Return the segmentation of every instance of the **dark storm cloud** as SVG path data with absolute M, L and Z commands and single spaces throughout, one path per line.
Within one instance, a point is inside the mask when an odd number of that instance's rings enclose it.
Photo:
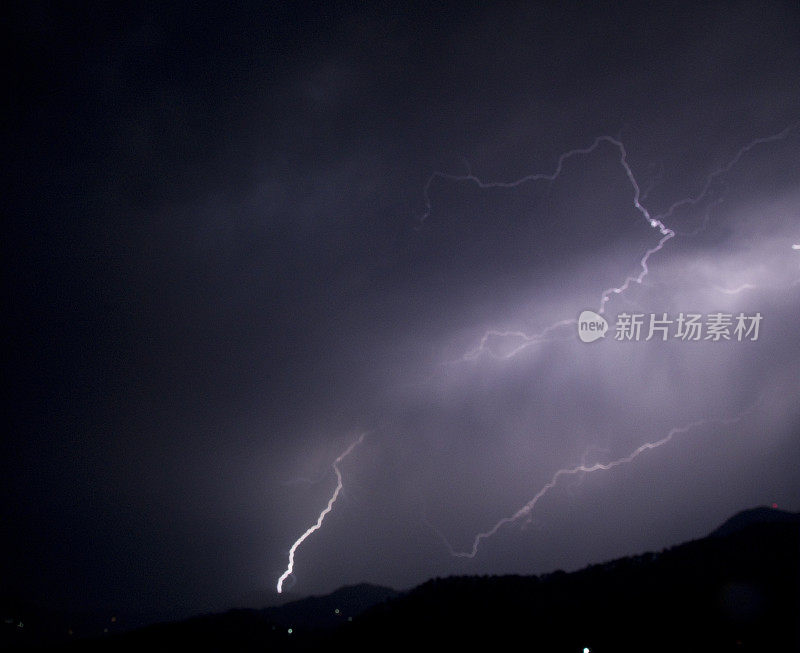
M 434 170 L 500 181 L 553 170 L 559 154 L 606 134 L 621 136 L 654 213 L 700 191 L 706 178 L 752 139 L 779 132 L 800 115 L 794 71 L 800 69 L 797 8 L 776 2 L 759 10 L 748 5 L 665 5 L 640 12 L 543 4 L 461 5 L 439 10 L 378 8 L 144 8 L 71 14 L 44 4 L 14 18 L 15 68 L 8 140 L 11 155 L 7 270 L 13 379 L 12 438 L 3 444 L 10 550 L 3 572 L 12 590 L 45 602 L 123 604 L 130 609 L 224 607 L 246 594 L 273 588 L 292 542 L 312 522 L 331 494 L 330 462 L 363 430 L 371 434 L 343 467 L 347 490 L 325 527 L 298 552 L 296 593 L 311 593 L 360 579 L 406 586 L 434 574 L 548 570 L 665 545 L 702 533 L 739 508 L 798 495 L 788 460 L 797 460 L 796 356 L 797 252 L 797 132 L 752 152 L 711 188 L 707 201 L 671 216 L 670 227 L 690 233 L 708 216 L 707 229 L 692 237 L 676 236 L 653 261 L 647 283 L 613 302 L 613 311 L 760 310 L 766 317 L 760 343 L 662 347 L 556 340 L 502 364 L 487 358 L 452 365 L 492 327 L 532 331 L 597 305 L 600 292 L 626 278 L 656 236 L 632 205 L 631 187 L 611 146 L 569 161 L 560 180 L 496 192 L 439 179 L 429 188 L 430 214 L 424 221 L 426 180 Z M 560 467 L 617 457 L 687 421 L 736 413 L 758 395 L 767 406 L 729 432 L 703 431 L 606 479 L 598 475 L 568 482 L 524 531 L 510 526 L 469 564 L 454 560 L 420 518 L 423 512 L 458 548 L 468 548 L 472 535 L 522 506 Z M 757 287 L 732 296 L 715 290 L 744 284 Z

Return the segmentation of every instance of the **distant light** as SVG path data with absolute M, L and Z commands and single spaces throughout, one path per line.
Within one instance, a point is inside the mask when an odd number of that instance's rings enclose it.
M 112 616 L 110 620 L 113 623 L 117 621 L 117 617 L 116 616 Z
M 777 503 L 773 503 L 772 506 L 773 509 L 777 509 L 778 508 L 778 504 Z
M 340 611 L 337 607 L 334 611 L 336 615 L 340 614 Z
M 584 647 L 583 652 L 584 653 L 590 653 L 590 649 L 588 647 Z
M 293 629 L 292 628 L 288 628 L 288 634 L 292 635 L 291 634 L 293 633 Z
M 792 247 L 793 250 L 800 250 L 800 244 L 793 244 Z
M 352 622 L 353 619 L 352 616 L 349 616 L 348 618 L 348 622 Z

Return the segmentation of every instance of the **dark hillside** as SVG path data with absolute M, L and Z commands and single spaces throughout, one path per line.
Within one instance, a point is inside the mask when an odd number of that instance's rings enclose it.
M 41 648 L 75 651 L 265 651 L 336 650 L 359 651 L 407 650 L 516 650 L 523 641 L 525 650 L 552 653 L 642 652 L 800 651 L 798 632 L 800 609 L 800 515 L 756 508 L 736 515 L 707 537 L 659 552 L 624 558 L 571 573 L 559 571 L 544 576 L 456 577 L 431 580 L 405 593 L 368 585 L 349 586 L 324 597 L 312 597 L 274 608 L 259 610 L 235 610 L 174 623 L 160 624 L 127 633 Z

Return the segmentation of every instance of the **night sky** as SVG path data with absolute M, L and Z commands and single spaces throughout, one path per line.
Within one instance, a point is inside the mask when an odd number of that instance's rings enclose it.
M 795 2 L 659 3 L 449 3 L 435 10 L 422 3 L 80 4 L 30 3 L 7 9 L 3 195 L 7 429 L 0 448 L 1 594 L 51 607 L 180 615 L 313 594 L 364 581 L 405 589 L 435 576 L 566 571 L 703 536 L 736 511 L 762 504 L 800 511 L 800 252 L 800 136 L 800 6 Z M 758 337 L 696 340 L 645 338 L 650 314 L 761 315 Z M 474 559 L 450 555 L 472 549 L 474 537 L 525 506 L 560 470 L 619 460 L 678 429 L 672 439 L 611 470 L 562 475 L 531 511 L 481 541 Z M 575 322 L 581 310 L 599 310 L 604 292 L 644 272 L 639 261 L 663 236 L 648 214 L 674 234 L 646 261 L 649 272 L 604 303 L 607 337 L 582 343 Z M 317 518 L 337 486 L 333 461 L 364 433 L 364 439 L 339 464 L 344 487 L 323 525 L 300 546 L 283 597 L 274 590 L 293 543 Z M 640 341 L 615 339 L 621 313 L 646 316 Z

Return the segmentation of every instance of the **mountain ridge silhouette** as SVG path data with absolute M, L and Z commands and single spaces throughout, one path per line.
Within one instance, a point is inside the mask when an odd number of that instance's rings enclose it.
M 434 645 L 448 648 L 509 647 L 524 632 L 531 640 L 532 650 L 555 651 L 672 651 L 800 650 L 796 615 L 800 613 L 800 515 L 762 506 L 738 512 L 706 536 L 661 550 L 594 564 L 570 573 L 559 570 L 539 576 L 454 576 L 432 579 L 405 592 L 366 583 L 344 586 L 327 595 L 305 597 L 282 605 L 258 609 L 239 609 L 144 627 L 130 632 L 33 647 L 22 641 L 4 641 L 8 650 L 124 651 L 154 650 L 247 651 L 349 650 L 356 651 Z

